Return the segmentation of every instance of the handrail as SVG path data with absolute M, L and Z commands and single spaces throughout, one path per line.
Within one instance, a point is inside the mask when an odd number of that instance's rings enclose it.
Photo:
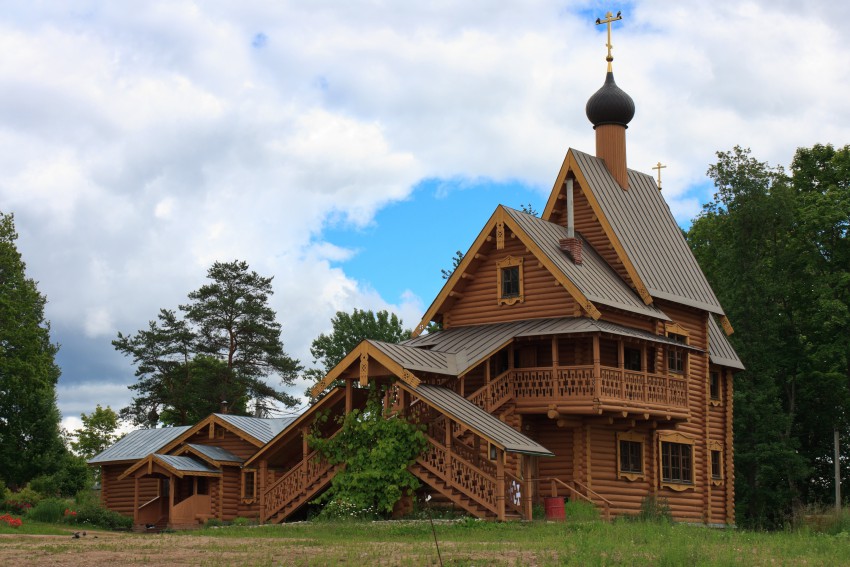
M 153 498 L 143 504 L 142 504 L 138 506 L 138 510 L 140 510 L 153 503 L 161 499 L 163 495 L 158 495 Z
M 509 380 L 513 369 L 508 369 L 486 383 L 473 393 L 466 397 L 467 400 L 477 405 L 488 412 L 494 411 L 500 407 L 511 398 L 514 397 L 513 388 L 510 388 L 511 392 L 511 396 L 505 396 L 494 402 L 488 399 L 487 394 L 500 382 Z
M 535 479 L 541 481 L 551 481 L 551 494 L 553 497 L 557 497 L 557 486 L 558 484 L 567 489 L 581 499 L 595 506 L 596 504 L 593 499 L 577 490 L 571 486 L 557 478 L 552 477 L 548 478 Z M 589 493 L 595 496 L 603 502 L 606 521 L 610 520 L 610 512 L 611 502 L 583 484 L 577 481 L 571 481 L 576 485 L 582 488 Z
M 416 460 L 418 465 L 436 475 L 444 482 L 465 495 L 479 505 L 498 515 L 497 498 L 497 478 L 489 474 L 465 459 L 459 454 L 426 435 L 426 439 L 429 446 Z M 433 464 L 429 459 L 429 455 L 435 450 L 438 456 L 442 453 L 443 457 L 435 458 Z M 487 500 L 483 495 L 492 495 L 492 501 Z

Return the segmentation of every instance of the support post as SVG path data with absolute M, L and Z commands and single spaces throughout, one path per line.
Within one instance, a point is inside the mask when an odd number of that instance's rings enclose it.
M 345 414 L 348 415 L 352 411 L 353 407 L 353 383 L 352 379 L 348 378 L 345 382 L 345 386 L 346 390 L 345 395 L 346 395 L 345 404 Z
M 625 385 L 625 379 L 624 356 L 624 342 L 621 338 L 618 342 L 618 364 L 620 372 L 620 388 L 621 400 L 626 400 Z
M 134 525 L 139 523 L 139 487 L 139 477 L 136 475 L 134 475 L 134 498 L 133 502 L 134 518 Z
M 835 504 L 836 510 L 840 512 L 841 508 L 841 487 L 840 464 L 840 439 L 837 427 L 834 431 L 834 463 L 835 485 Z
M 504 462 L 504 451 L 500 449 L 497 449 L 497 472 L 496 479 L 497 483 L 496 492 L 497 520 L 501 521 L 505 521 L 505 485 Z
M 526 520 L 532 520 L 533 510 L 532 501 L 532 491 L 533 487 L 532 482 L 532 457 L 528 455 L 522 455 L 523 465 L 523 476 L 522 499 L 523 514 Z
M 592 351 L 594 370 L 594 395 L 597 400 L 601 398 L 601 371 L 600 348 L 600 338 L 598 334 L 593 336 L 592 347 Z
M 257 485 L 259 505 L 259 520 L 261 524 L 264 523 L 265 513 L 265 492 L 268 469 L 268 463 L 266 459 L 260 461 L 257 481 Z

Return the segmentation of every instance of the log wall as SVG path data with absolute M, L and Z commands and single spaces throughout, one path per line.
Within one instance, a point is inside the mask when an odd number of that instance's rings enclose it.
M 257 452 L 258 447 L 251 442 L 239 436 L 235 433 L 217 424 L 215 426 L 217 432 L 223 432 L 223 436 L 210 438 L 209 433 L 209 428 L 205 427 L 184 442 L 193 444 L 215 446 L 226 450 L 244 459 L 248 459 Z
M 538 264 L 537 260 L 518 239 L 506 235 L 504 249 L 497 250 L 494 241 L 482 247 L 488 259 L 474 263 L 472 270 L 475 279 L 467 283 L 462 290 L 463 297 L 456 300 L 451 307 L 447 322 L 444 314 L 444 327 L 448 327 L 538 318 L 574 316 L 578 308 L 576 302 L 548 271 Z M 498 275 L 496 263 L 508 256 L 523 259 L 523 288 L 524 302 L 512 305 L 498 304 Z
M 123 464 L 121 465 L 102 465 L 101 487 L 102 485 L 101 499 L 104 506 L 125 516 L 134 517 L 135 480 L 132 475 L 119 481 L 118 477 L 132 464 Z M 146 477 L 139 480 L 139 506 L 159 495 L 159 478 Z

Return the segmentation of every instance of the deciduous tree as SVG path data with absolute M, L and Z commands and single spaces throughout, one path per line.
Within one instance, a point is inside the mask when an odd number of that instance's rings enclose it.
M 59 347 L 50 341 L 50 326 L 44 315 L 45 297 L 39 292 L 35 281 L 26 276 L 26 267 L 15 244 L 17 238 L 13 215 L 0 212 L 0 464 L 0 477 L 11 486 L 21 486 L 37 475 L 53 473 L 61 464 L 64 452 L 59 426 L 60 416 L 56 403 L 55 387 L 61 371 L 54 361 Z

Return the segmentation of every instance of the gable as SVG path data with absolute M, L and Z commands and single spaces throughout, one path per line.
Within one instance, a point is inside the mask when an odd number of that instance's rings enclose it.
M 659 298 L 724 315 L 722 308 L 690 249 L 652 177 L 629 169 L 629 190 L 623 190 L 616 182 L 601 159 L 570 148 L 543 214 L 544 219 L 558 220 L 559 199 L 564 181 L 570 171 L 575 175 L 608 243 L 618 257 L 613 266 L 620 262 L 636 290 L 646 301 Z M 605 245 L 601 243 L 593 244 L 598 248 Z

